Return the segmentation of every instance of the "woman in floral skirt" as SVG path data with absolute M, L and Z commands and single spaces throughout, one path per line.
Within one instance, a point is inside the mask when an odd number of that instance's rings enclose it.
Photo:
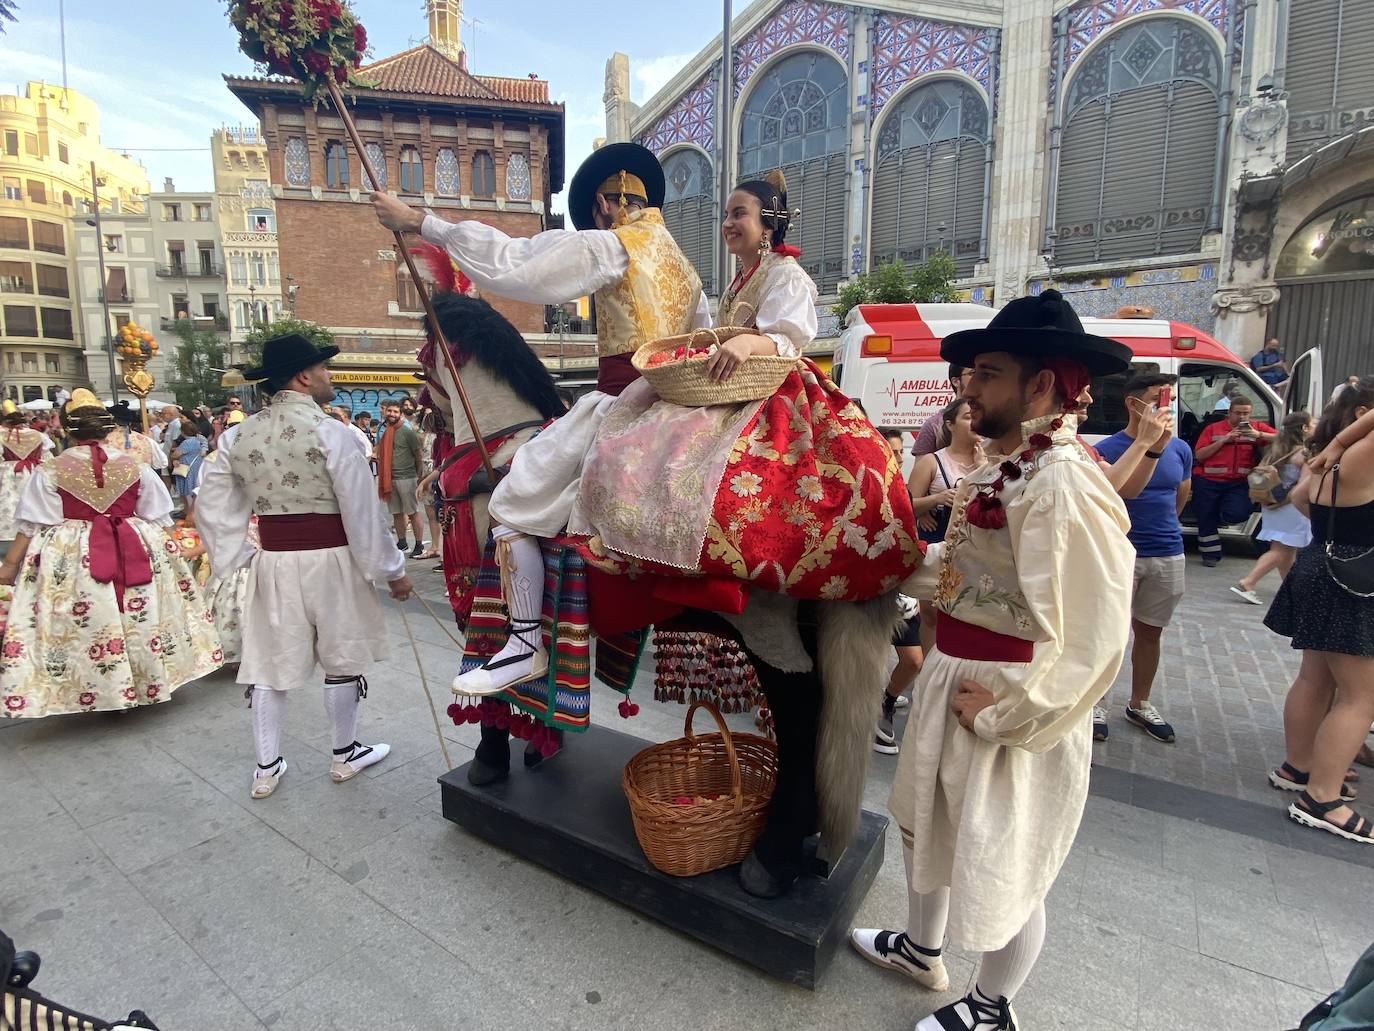
M 5 717 L 21 718 L 120 709 L 163 701 L 178 687 L 221 666 L 222 654 L 214 623 L 179 547 L 161 528 L 171 525 L 171 498 L 153 470 L 101 443 L 112 427 L 110 416 L 91 393 L 81 388 L 63 410 L 62 421 L 73 446 L 35 472 L 18 506 L 19 534 L 0 568 L 0 582 L 16 586 L 0 658 L 0 699 Z

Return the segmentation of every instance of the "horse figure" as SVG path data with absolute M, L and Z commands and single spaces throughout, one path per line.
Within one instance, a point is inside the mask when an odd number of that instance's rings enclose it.
M 740 870 L 743 889 L 762 898 L 783 894 L 804 870 L 803 845 L 819 830 L 823 852 L 833 863 L 844 850 L 858 827 L 866 768 L 888 648 L 900 622 L 895 590 L 866 601 L 800 601 L 756 590 L 738 617 L 691 608 L 657 629 L 708 634 L 735 642 L 749 658 L 772 715 L 778 748 L 778 777 L 764 833 Z M 557 396 L 550 375 L 516 330 L 485 302 L 448 295 L 436 299 L 436 310 L 484 434 L 493 447 L 493 464 L 502 467 L 552 413 Z M 497 697 L 503 716 L 482 720 L 482 741 L 468 776 L 477 784 L 500 779 L 508 768 L 510 731 L 534 739 L 525 759 L 530 766 L 562 744 L 551 731 L 537 726 L 531 736 L 529 716 L 509 717 L 508 700 L 528 712 L 538 710 L 530 701 L 547 701 L 544 712 L 553 712 L 552 687 L 536 683 L 533 697 L 511 697 L 518 688 Z M 453 505 L 472 505 L 470 549 L 486 538 L 485 477 L 470 458 L 465 467 L 460 457 L 441 473 L 444 497 Z M 453 437 L 449 453 L 462 454 L 473 438 L 460 410 L 454 414 L 447 372 L 432 343 L 421 353 L 433 406 L 442 413 Z M 545 560 L 550 582 L 565 582 L 584 565 L 573 548 L 545 542 Z M 631 677 L 638 655 L 599 634 L 597 658 L 619 656 Z M 451 549 L 445 544 L 445 572 L 450 584 L 467 585 L 471 570 L 449 569 Z M 469 656 L 482 614 L 480 601 L 467 627 Z M 622 610 L 614 615 L 622 630 L 636 622 Z M 596 624 L 596 579 L 592 579 L 591 622 Z M 504 614 L 488 613 L 497 625 L 503 625 Z M 489 548 L 486 572 L 495 576 Z M 555 662 L 550 662 L 549 684 L 554 682 Z M 455 603 L 461 624 L 467 614 Z M 446 522 L 461 528 L 464 518 Z M 549 625 L 548 592 L 544 624 Z M 558 696 L 568 694 L 560 680 Z M 490 699 L 480 708 L 492 712 Z

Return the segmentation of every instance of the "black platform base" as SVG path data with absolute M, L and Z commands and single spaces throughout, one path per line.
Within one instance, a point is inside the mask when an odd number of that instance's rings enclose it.
M 567 734 L 565 751 L 533 771 L 522 768 L 517 758 L 508 780 L 482 789 L 467 784 L 466 765 L 441 776 L 443 816 L 473 833 L 784 980 L 812 989 L 848 933 L 853 915 L 873 883 L 884 856 L 886 817 L 864 811 L 856 839 L 841 857 L 828 878 L 802 877 L 785 897 L 769 901 L 752 898 L 738 886 L 736 866 L 692 878 L 672 878 L 651 867 L 638 845 L 621 785 L 622 767 L 647 744 L 643 739 L 594 726 L 584 734 Z

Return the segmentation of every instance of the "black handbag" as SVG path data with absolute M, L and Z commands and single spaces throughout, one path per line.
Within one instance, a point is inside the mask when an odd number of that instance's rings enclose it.
M 1328 572 L 1337 585 L 1351 595 L 1362 598 L 1374 598 L 1374 547 L 1368 548 L 1357 554 L 1346 557 L 1341 557 L 1333 554 L 1335 521 L 1339 475 L 1339 462 L 1330 469 L 1332 480 L 1332 490 L 1326 530 L 1325 557 Z

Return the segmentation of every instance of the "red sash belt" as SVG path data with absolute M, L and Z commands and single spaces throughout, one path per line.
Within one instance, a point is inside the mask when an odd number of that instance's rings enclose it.
M 305 513 L 285 515 L 259 515 L 258 526 L 261 546 L 264 551 L 281 552 L 319 550 L 347 546 L 348 540 L 343 522 L 340 514 Z
M 936 645 L 942 653 L 953 657 L 978 661 L 988 661 L 1026 663 L 1032 660 L 1034 646 L 1033 642 L 1000 633 L 962 621 L 941 611 L 937 613 L 936 634 Z
M 612 396 L 618 396 L 632 383 L 641 376 L 631 363 L 632 353 L 625 353 L 608 357 L 599 358 L 598 365 L 597 390 Z
M 95 582 L 113 584 L 119 610 L 124 611 L 124 593 L 126 588 L 150 584 L 153 578 L 151 561 L 138 534 L 124 517 L 97 512 L 91 520 L 89 543 L 90 573 Z
M 8 448 L 3 448 L 3 456 L 5 461 L 15 462 L 14 474 L 36 469 L 41 463 L 43 455 L 41 447 L 37 447 L 26 457 L 20 458 Z

